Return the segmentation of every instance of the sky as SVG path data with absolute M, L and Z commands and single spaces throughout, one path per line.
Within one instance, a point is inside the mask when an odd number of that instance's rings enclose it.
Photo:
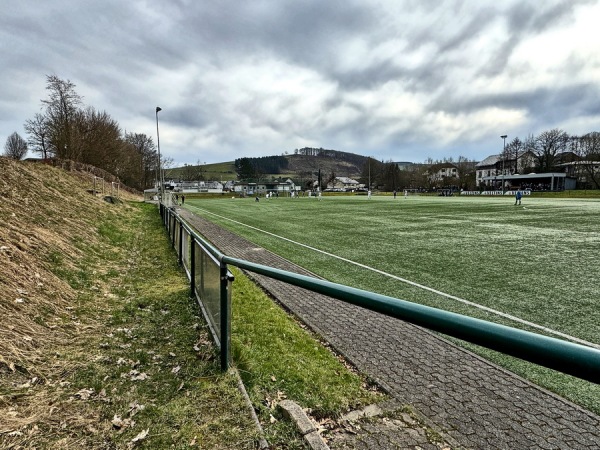
M 575 135 L 600 130 L 600 0 L 252 0 L 162 0 L 3 0 L 0 15 L 0 147 L 14 131 L 26 139 L 23 123 L 42 110 L 41 100 L 47 98 L 46 77 L 51 74 L 72 82 L 85 105 L 107 113 L 126 131 L 157 137 L 156 106 L 163 108 L 158 114 L 161 154 L 176 165 L 230 161 L 237 158 L 278 155 L 304 147 L 321 147 L 369 156 L 384 161 L 420 161 L 462 156 L 478 161 L 503 150 L 502 134 L 523 139 L 556 128 Z

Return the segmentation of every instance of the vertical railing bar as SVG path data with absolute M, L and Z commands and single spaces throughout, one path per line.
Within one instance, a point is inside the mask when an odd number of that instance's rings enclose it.
M 230 313 L 228 293 L 228 274 L 227 265 L 221 261 L 220 266 L 220 311 L 221 345 L 221 371 L 227 371 L 229 367 L 230 325 Z
M 191 292 L 190 294 L 192 298 L 195 298 L 195 264 L 196 260 L 195 255 L 195 249 L 196 245 L 194 235 L 190 234 L 190 288 Z
M 179 250 L 178 248 L 179 256 L 179 262 L 178 260 L 179 265 L 183 265 L 183 225 L 181 219 L 179 222 L 179 246 L 178 244 Z
M 172 228 L 171 232 L 172 236 L 171 235 L 172 243 L 172 248 L 175 248 L 176 238 L 176 230 L 177 216 L 172 212 L 173 219 L 172 224 Z

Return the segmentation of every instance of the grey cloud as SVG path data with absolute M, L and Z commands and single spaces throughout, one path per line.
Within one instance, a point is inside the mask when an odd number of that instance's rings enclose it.
M 502 16 L 508 26 L 507 34 L 503 43 L 489 57 L 486 64 L 478 74 L 489 77 L 497 75 L 505 69 L 512 53 L 519 44 L 529 37 L 543 32 L 571 21 L 575 10 L 577 6 L 593 3 L 587 0 L 568 2 L 557 2 L 553 4 L 549 2 L 537 3 L 517 3 L 511 7 Z
M 483 8 L 475 12 L 465 25 L 460 28 L 451 36 L 447 38 L 441 37 L 437 37 L 439 40 L 438 44 L 439 46 L 438 54 L 444 54 L 451 51 L 460 50 L 465 42 L 477 39 L 480 33 L 484 32 L 490 22 L 494 21 L 497 16 L 498 11 L 488 7 L 483 7 Z M 461 14 L 469 14 L 469 12 L 465 12 Z
M 546 87 L 538 87 L 525 91 L 521 91 L 483 95 L 475 94 L 469 98 L 448 96 L 439 99 L 430 107 L 442 110 L 468 114 L 492 107 L 510 110 L 524 110 L 527 116 L 531 117 L 533 122 L 541 124 L 558 122 L 566 117 L 591 116 L 598 114 L 600 107 L 595 99 L 600 98 L 600 88 L 594 84 L 588 83 L 577 83 L 564 88 Z

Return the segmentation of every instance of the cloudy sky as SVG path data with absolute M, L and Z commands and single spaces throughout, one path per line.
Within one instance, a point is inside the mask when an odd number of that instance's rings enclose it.
M 156 140 L 156 106 L 163 108 L 159 115 L 161 152 L 177 164 L 228 161 L 243 156 L 267 156 L 307 146 L 347 151 L 386 160 L 422 162 L 426 159 L 465 156 L 478 161 L 503 149 L 501 135 L 524 137 L 557 127 L 572 135 L 600 130 L 600 0 L 360 0 L 168 0 L 3 0 L 0 16 L 0 145 L 15 131 L 25 138 L 23 123 L 41 110 L 41 100 L 47 97 L 46 74 L 73 82 L 85 105 L 107 112 L 127 131 L 147 134 Z

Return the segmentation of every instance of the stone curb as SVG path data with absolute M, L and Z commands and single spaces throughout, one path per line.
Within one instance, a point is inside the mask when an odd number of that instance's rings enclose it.
M 264 436 L 264 431 L 257 416 L 244 384 L 239 373 L 237 369 L 233 368 L 229 370 L 231 370 L 234 372 L 237 379 L 238 390 L 240 391 L 249 410 L 252 419 L 257 429 L 259 435 L 258 446 L 259 450 L 266 450 L 270 447 Z
M 295 423 L 296 427 L 312 450 L 329 450 L 329 448 L 318 432 L 317 428 L 299 405 L 291 400 L 284 400 L 279 403 L 278 407 L 283 415 L 291 420 Z

